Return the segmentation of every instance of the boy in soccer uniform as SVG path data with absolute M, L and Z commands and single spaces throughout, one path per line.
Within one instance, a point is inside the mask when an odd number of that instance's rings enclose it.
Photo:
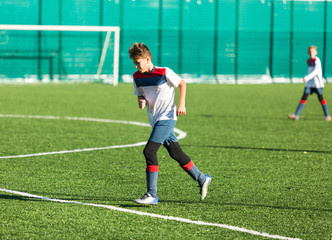
M 322 75 L 322 71 L 321 62 L 317 55 L 317 46 L 310 46 L 308 49 L 308 55 L 311 57 L 307 60 L 308 68 L 308 75 L 303 78 L 303 82 L 306 82 L 306 84 L 303 95 L 299 104 L 296 110 L 295 114 L 288 114 L 288 118 L 295 120 L 298 120 L 301 112 L 304 106 L 309 95 L 310 94 L 316 93 L 321 104 L 324 112 L 325 117 L 324 120 L 331 121 L 331 117 L 329 113 L 326 101 L 323 97 L 323 90 L 324 84 Z
M 184 171 L 186 171 L 194 180 L 198 182 L 200 189 L 200 201 L 205 199 L 211 179 L 210 175 L 205 175 L 195 166 L 193 162 L 182 150 L 177 140 L 174 129 L 178 115 L 186 115 L 186 110 L 185 106 L 186 82 L 182 79 L 169 68 L 165 67 L 155 67 L 152 62 L 152 57 L 151 53 L 146 45 L 142 43 L 134 43 L 130 48 L 128 52 L 130 57 L 133 61 L 138 71 L 133 74 L 134 92 L 138 99 L 139 108 L 142 109 L 146 106 L 150 124 L 153 129 L 148 141 L 143 151 L 146 161 L 146 177 L 147 191 L 142 198 L 133 201 L 139 204 L 158 204 L 157 189 L 157 181 L 159 168 L 157 157 L 157 152 L 161 145 L 166 148 L 170 156 L 178 162 Z M 179 87 L 179 104 L 177 109 L 174 103 L 175 91 L 175 87 Z

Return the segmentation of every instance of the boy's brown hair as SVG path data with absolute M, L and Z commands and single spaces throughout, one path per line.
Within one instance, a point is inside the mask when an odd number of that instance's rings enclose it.
M 152 62 L 152 55 L 148 47 L 143 43 L 139 43 L 135 42 L 129 49 L 128 51 L 130 59 L 135 60 L 139 59 L 140 58 L 145 58 L 149 57 L 151 60 Z

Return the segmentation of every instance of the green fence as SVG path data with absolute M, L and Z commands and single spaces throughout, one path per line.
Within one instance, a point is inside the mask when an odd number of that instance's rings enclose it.
M 318 55 L 322 61 L 324 78 L 332 79 L 332 1 L 276 0 L 104 0 L 1 0 L 0 5 L 1 24 L 60 25 L 115 26 L 121 27 L 120 44 L 120 67 L 119 71 L 123 81 L 130 81 L 130 76 L 135 69 L 127 54 L 127 50 L 133 42 L 144 42 L 150 47 L 155 65 L 170 67 L 189 81 L 238 82 L 296 82 L 306 74 L 307 46 L 312 45 L 318 46 Z M 96 59 L 100 57 L 104 35 L 100 34 L 82 35 L 55 33 L 42 34 L 38 33 L 27 34 L 23 39 L 12 42 L 8 41 L 8 32 L 0 30 L 0 74 L 9 76 L 32 73 L 47 74 L 51 70 L 52 74 L 69 73 L 89 73 L 92 63 L 91 58 Z M 109 60 L 103 70 L 106 74 L 112 71 L 113 61 Z M 80 49 L 80 53 L 70 54 L 67 49 Z M 88 53 L 88 58 L 83 54 Z M 8 56 L 14 57 L 8 60 Z

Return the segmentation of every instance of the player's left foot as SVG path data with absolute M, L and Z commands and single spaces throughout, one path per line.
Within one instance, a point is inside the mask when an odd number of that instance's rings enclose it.
M 326 116 L 325 116 L 324 120 L 327 121 L 331 121 L 332 119 L 330 115 Z
M 201 186 L 200 187 L 200 199 L 201 201 L 204 200 L 207 194 L 209 184 L 210 184 L 212 179 L 209 175 L 205 175 L 206 179 L 203 185 Z

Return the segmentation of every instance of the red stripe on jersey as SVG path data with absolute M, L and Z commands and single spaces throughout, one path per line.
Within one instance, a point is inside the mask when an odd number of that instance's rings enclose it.
M 315 62 L 316 60 L 316 58 L 312 59 L 308 59 L 307 62 L 308 63 Z
M 321 102 L 322 105 L 326 105 L 326 100 L 324 98 Z
M 302 105 L 303 104 L 306 104 L 306 100 L 301 100 Z
M 159 170 L 159 166 L 157 165 L 148 165 L 146 168 L 146 172 L 158 172 Z
M 193 161 L 191 160 L 189 163 L 183 166 L 180 166 L 184 169 L 183 170 L 187 171 L 191 170 L 194 165 Z
M 164 68 L 155 68 L 153 72 L 149 74 L 138 72 L 140 71 L 136 71 L 133 75 L 134 80 L 136 78 L 146 78 L 160 76 L 166 75 L 166 69 Z
M 165 75 L 166 73 L 166 68 L 155 68 L 152 74 Z

